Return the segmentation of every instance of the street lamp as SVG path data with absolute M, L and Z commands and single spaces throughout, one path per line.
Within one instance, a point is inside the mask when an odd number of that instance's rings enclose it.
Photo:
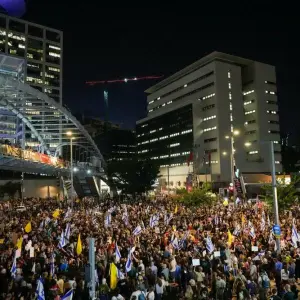
M 275 159 L 274 154 L 274 142 L 272 141 L 261 141 L 258 143 L 263 144 L 269 144 L 270 148 L 270 164 L 271 168 L 272 186 L 273 196 L 274 204 L 274 208 L 273 206 L 274 212 L 274 224 L 280 226 L 279 214 L 278 207 L 277 188 L 276 175 Z M 281 246 L 280 242 L 280 238 L 276 237 L 276 242 L 277 250 L 280 254 L 280 246 Z M 251 146 L 251 143 L 250 144 L 249 142 L 244 144 L 248 146 Z
M 238 136 L 240 133 L 240 131 L 238 130 L 233 130 L 231 135 L 226 135 L 225 137 L 226 139 L 230 139 L 231 143 L 231 150 L 230 154 L 231 166 L 231 181 L 233 185 L 234 201 L 235 201 L 236 195 L 236 190 L 234 184 L 234 180 L 235 176 L 234 171 L 235 162 L 234 155 L 235 150 L 234 149 L 234 136 Z M 227 152 L 223 152 L 223 155 L 227 155 Z
M 70 138 L 70 167 L 71 183 L 71 205 L 73 209 L 73 197 L 74 193 L 73 180 L 73 170 L 74 172 L 73 167 L 73 142 L 72 144 L 73 139 L 72 135 L 73 135 L 72 131 L 68 131 L 67 133 L 66 131 L 67 136 L 71 137 Z

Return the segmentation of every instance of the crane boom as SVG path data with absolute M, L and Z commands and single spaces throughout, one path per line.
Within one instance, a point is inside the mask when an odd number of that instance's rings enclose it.
M 118 79 L 108 80 L 90 81 L 88 81 L 85 83 L 91 86 L 98 84 L 118 83 L 133 81 L 144 80 L 146 80 L 159 79 L 165 76 L 163 75 L 157 76 L 154 75 L 150 76 L 138 77 L 130 78 Z

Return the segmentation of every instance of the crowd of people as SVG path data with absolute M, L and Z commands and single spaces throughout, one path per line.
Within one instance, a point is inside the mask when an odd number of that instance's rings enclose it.
M 139 202 L 110 200 L 100 202 L 91 198 L 75 201 L 71 208 L 70 202 L 53 199 L 24 199 L 22 204 L 26 207 L 19 211 L 20 201 L 16 200 L 0 203 L 0 299 L 90 299 L 90 291 L 89 238 L 95 238 L 95 265 L 96 299 L 113 300 L 207 299 L 226 300 L 260 299 L 287 300 L 298 299 L 298 282 L 300 278 L 300 240 L 296 229 L 300 227 L 300 207 L 296 206 L 289 211 L 280 213 L 281 233 L 279 238 L 280 250 L 274 234 L 271 211 L 262 203 L 240 203 L 236 205 L 220 202 L 210 207 L 189 207 L 163 197 Z

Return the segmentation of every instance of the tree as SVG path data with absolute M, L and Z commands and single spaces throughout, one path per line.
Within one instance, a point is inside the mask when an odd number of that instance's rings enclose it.
M 107 172 L 109 179 L 109 183 L 124 193 L 129 194 L 143 193 L 148 191 L 152 189 L 154 184 L 156 180 L 159 176 L 159 166 L 155 164 L 150 160 L 144 161 L 139 161 L 135 158 L 131 160 L 119 161 L 112 161 L 108 163 L 107 168 Z
M 211 185 L 207 184 L 205 184 L 200 188 L 193 188 L 191 192 L 189 192 L 185 189 L 182 189 L 178 190 L 177 194 L 180 202 L 181 202 L 187 205 L 196 206 L 208 205 L 209 206 L 213 204 L 216 200 L 216 196 L 212 193 L 211 189 Z
M 277 190 L 278 208 L 280 211 L 288 209 L 294 204 L 297 198 L 298 190 L 297 191 L 297 186 L 300 182 L 300 178 L 298 177 L 291 177 L 291 182 L 290 184 L 286 184 L 283 179 L 281 179 L 277 180 Z M 272 208 L 274 204 L 273 197 L 272 185 L 268 184 L 270 185 L 265 185 L 264 184 L 263 189 L 265 193 L 265 200 L 267 204 Z

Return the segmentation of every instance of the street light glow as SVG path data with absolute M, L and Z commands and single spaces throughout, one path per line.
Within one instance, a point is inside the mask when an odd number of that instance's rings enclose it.
M 87 170 L 87 174 L 91 174 L 91 170 Z
M 65 133 L 69 136 L 72 136 L 73 135 L 72 131 L 69 131 Z
M 234 130 L 233 133 L 233 135 L 239 135 L 240 134 L 239 130 Z
M 251 146 L 251 143 L 250 142 L 246 142 L 245 145 L 247 147 Z
M 225 156 L 226 154 L 227 156 L 227 152 L 225 150 L 222 154 Z
M 231 137 L 227 135 L 227 136 L 224 137 L 227 139 L 229 139 Z

